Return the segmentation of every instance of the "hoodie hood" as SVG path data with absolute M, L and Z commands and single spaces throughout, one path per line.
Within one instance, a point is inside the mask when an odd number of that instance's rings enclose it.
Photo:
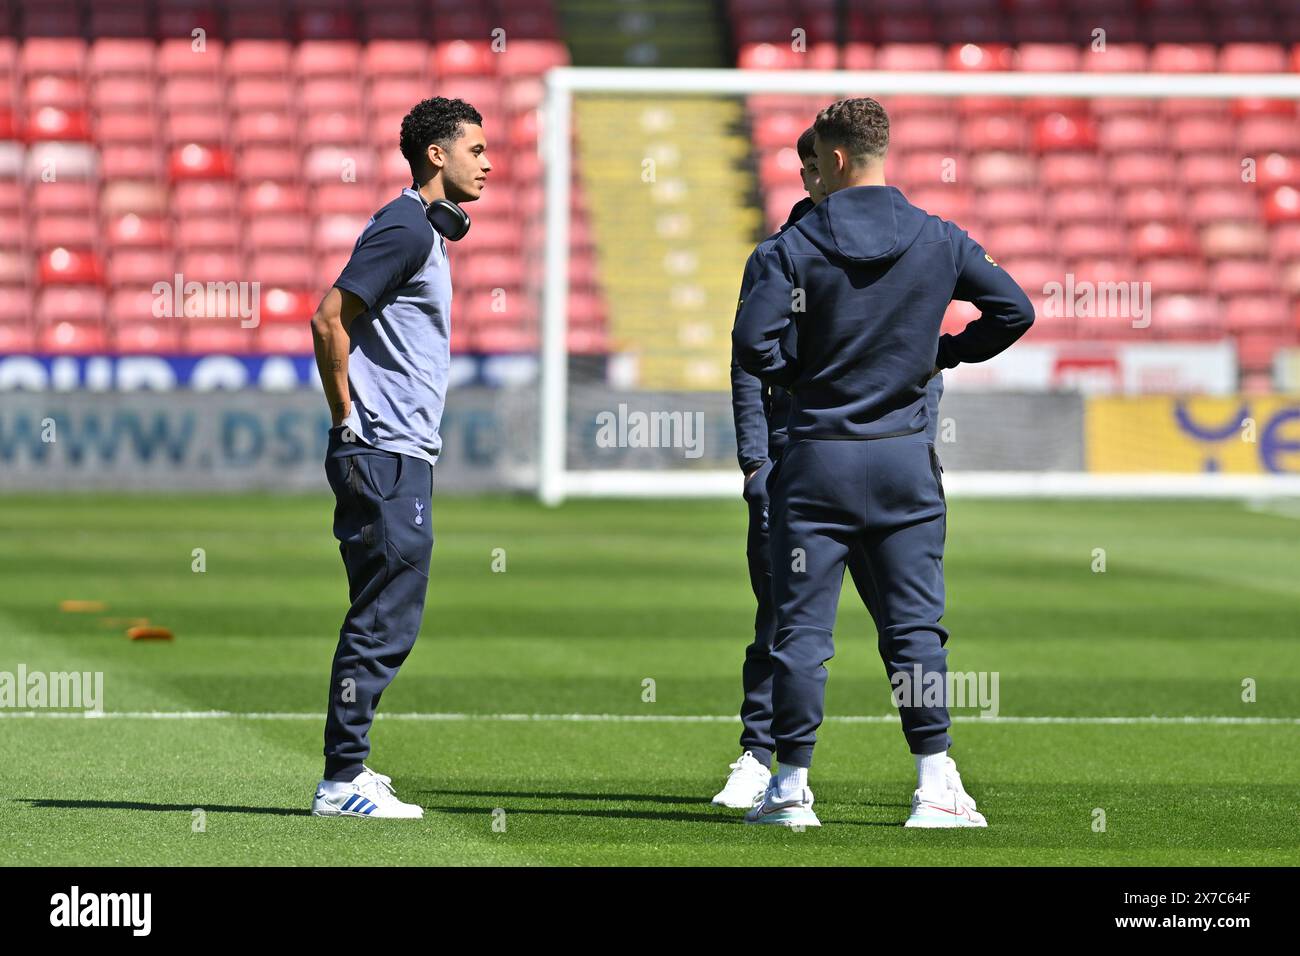
M 783 232 L 788 229 L 800 220 L 811 210 L 816 207 L 813 201 L 810 197 L 805 197 L 795 204 L 792 208 L 785 223 L 781 226 L 779 231 Z
M 898 258 L 914 243 L 928 217 L 925 212 L 911 205 L 897 188 L 892 186 L 863 186 L 848 188 L 834 192 L 792 226 L 801 233 L 826 256 L 856 261 L 886 261 Z

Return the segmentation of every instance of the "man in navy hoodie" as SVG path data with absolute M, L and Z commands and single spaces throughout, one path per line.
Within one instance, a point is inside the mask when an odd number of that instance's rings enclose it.
M 1033 307 L 1021 289 L 965 231 L 908 203 L 900 191 L 885 184 L 883 164 L 888 145 L 888 117 L 875 99 L 859 98 L 837 101 L 817 116 L 815 150 L 827 198 L 778 237 L 761 257 L 757 279 L 739 311 L 733 335 L 734 354 L 742 369 L 791 393 L 787 446 L 769 481 L 773 594 L 778 626 L 772 652 L 772 731 L 780 770 L 747 822 L 818 826 L 807 778 L 824 702 L 827 660 L 833 656 L 832 632 L 846 559 L 861 546 L 875 589 L 875 616 L 897 700 L 909 705 L 901 716 L 919 774 L 907 827 L 986 826 L 947 754 L 950 743 L 948 710 L 922 695 L 925 687 L 946 685 L 943 571 L 946 511 L 937 456 L 928 432 L 928 380 L 941 369 L 993 358 L 1024 334 L 1033 321 Z M 971 301 L 982 314 L 957 335 L 939 335 L 944 312 L 952 299 Z
M 772 567 L 770 554 L 768 477 L 786 444 L 786 428 L 790 399 L 785 388 L 768 386 L 739 366 L 733 353 L 731 364 L 732 399 L 739 464 L 745 478 L 743 493 L 749 512 L 747 555 L 751 584 L 757 603 L 753 641 L 747 646 L 742 670 L 741 755 L 731 766 L 727 781 L 711 802 L 716 805 L 749 810 L 769 787 L 774 747 L 771 731 L 772 646 L 777 626 L 772 597 Z M 815 131 L 811 126 L 801 134 L 795 147 L 801 163 L 800 177 L 808 196 L 795 204 L 782 228 L 759 244 L 746 263 L 739 297 L 742 305 L 757 279 L 762 257 L 776 239 L 825 198 L 814 149 Z M 845 564 L 859 594 L 874 618 L 873 587 L 862 548 L 852 549 Z M 934 376 L 928 384 L 929 434 L 933 442 L 938 420 L 938 404 L 943 388 L 942 374 Z M 880 650 L 888 668 L 887 641 L 880 640 Z

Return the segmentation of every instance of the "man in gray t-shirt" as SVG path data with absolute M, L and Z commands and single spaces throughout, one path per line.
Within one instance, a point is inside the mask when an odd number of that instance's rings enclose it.
M 367 769 L 370 729 L 378 703 L 418 637 L 426 594 L 433 537 L 429 505 L 449 368 L 451 284 L 445 239 L 463 237 L 469 220 L 457 204 L 478 199 L 490 169 L 480 113 L 463 101 L 438 97 L 419 102 L 403 120 L 399 145 L 412 170 L 413 184 L 374 215 L 357 241 L 348 263 L 311 319 L 316 358 L 332 418 L 325 472 L 336 498 L 333 528 L 347 572 L 350 600 L 333 661 L 325 735 L 325 770 L 312 803 L 313 815 L 421 818 L 422 808 L 397 800 L 389 778 Z

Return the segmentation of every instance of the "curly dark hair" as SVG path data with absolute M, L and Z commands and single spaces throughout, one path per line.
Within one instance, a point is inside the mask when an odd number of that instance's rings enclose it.
M 874 99 L 862 97 L 844 99 L 830 105 L 818 114 L 814 124 L 815 133 L 824 141 L 834 146 L 844 147 L 852 160 L 877 159 L 884 157 L 889 144 L 889 119 L 883 107 Z
M 463 124 L 482 125 L 482 116 L 475 108 L 463 100 L 440 97 L 432 97 L 417 103 L 403 119 L 401 126 L 400 149 L 411 168 L 412 174 L 417 182 L 421 182 L 426 163 L 427 149 L 430 144 L 448 145 L 461 135 Z

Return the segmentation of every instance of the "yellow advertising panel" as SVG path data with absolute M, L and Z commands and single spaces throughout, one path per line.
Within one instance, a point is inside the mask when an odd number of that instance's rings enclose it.
M 1176 397 L 1163 396 L 1089 397 L 1085 410 L 1086 465 L 1089 471 L 1103 473 L 1155 472 L 1261 474 L 1300 474 L 1300 396 Z

